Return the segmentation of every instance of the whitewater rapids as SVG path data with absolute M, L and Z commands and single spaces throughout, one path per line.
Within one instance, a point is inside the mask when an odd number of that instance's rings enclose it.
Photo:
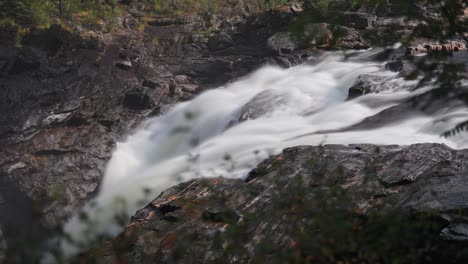
M 109 163 L 97 197 L 65 225 L 65 231 L 76 242 L 62 241 L 62 248 L 69 254 L 75 254 L 80 248 L 79 244 L 85 244 L 99 234 L 105 233 L 113 236 L 122 230 L 114 215 L 123 213 L 130 215 L 153 199 L 162 191 L 181 182 L 200 177 L 215 177 L 242 178 L 261 161 L 270 155 L 277 154 L 284 148 L 299 145 L 344 144 L 366 143 L 381 145 L 397 144 L 402 145 L 427 142 L 440 143 L 459 149 L 468 147 L 468 142 L 461 136 L 446 138 L 439 136 L 460 122 L 468 119 L 468 110 L 464 107 L 445 108 L 430 115 L 415 111 L 400 120 L 366 129 L 346 129 L 407 99 L 428 90 L 433 87 L 412 90 L 417 81 L 407 81 L 397 77 L 395 73 L 385 70 L 384 63 L 368 61 L 364 59 L 371 51 L 366 51 L 345 60 L 344 53 L 327 53 L 313 62 L 286 69 L 266 66 L 247 76 L 223 87 L 206 91 L 190 101 L 178 104 L 161 116 L 148 120 L 136 131 L 117 146 Z M 377 93 L 371 93 L 348 101 L 348 90 L 360 75 L 373 75 L 379 80 L 372 84 L 377 88 L 386 87 Z M 245 111 L 256 118 L 246 120 L 239 117 L 246 115 Z M 82 222 L 84 213 L 87 220 Z

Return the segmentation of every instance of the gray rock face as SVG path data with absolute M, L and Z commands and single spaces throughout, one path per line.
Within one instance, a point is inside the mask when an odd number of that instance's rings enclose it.
M 392 77 L 380 75 L 365 74 L 359 76 L 356 80 L 353 86 L 349 88 L 348 93 L 348 100 L 353 99 L 357 97 L 371 93 L 375 93 L 396 91 L 404 89 L 412 88 L 413 84 L 396 79 Z M 407 73 L 402 70 L 401 74 Z
M 341 12 L 336 14 L 338 18 L 341 25 L 357 29 L 365 29 L 373 26 L 373 22 L 376 20 L 376 16 L 371 15 L 366 13 L 355 12 L 345 11 L 346 12 Z
M 223 32 L 213 36 L 209 39 L 207 44 L 209 49 L 212 51 L 224 50 L 225 49 L 233 46 L 234 44 L 232 39 L 230 35 L 224 32 Z
M 279 32 L 274 35 L 268 39 L 267 44 L 268 48 L 273 51 L 275 52 L 286 53 L 290 53 L 299 48 L 299 43 L 297 39 L 289 32 Z
M 218 24 L 219 30 L 226 33 L 231 39 L 226 42 L 233 48 L 214 51 L 208 49 L 206 39 L 198 39 L 193 36 L 207 30 L 203 25 L 211 25 L 198 15 L 179 18 L 160 18 L 150 21 L 143 32 L 137 30 L 138 23 L 130 14 L 117 18 L 121 21 L 118 35 L 83 31 L 78 35 L 55 26 L 48 29 L 36 29 L 24 38 L 23 47 L 19 48 L 8 42 L 0 42 L 0 85 L 2 92 L 0 100 L 0 183 L 7 181 L 10 186 L 14 186 L 15 195 L 8 194 L 10 188 L 0 184 L 0 197 L 6 197 L 0 205 L 0 216 L 11 215 L 11 219 L 0 217 L 0 226 L 8 225 L 9 232 L 4 234 L 8 245 L 19 239 L 30 240 L 29 234 L 40 244 L 44 244 L 34 230 L 41 230 L 42 236 L 62 223 L 66 218 L 95 194 L 104 171 L 104 166 L 110 157 L 116 141 L 136 127 L 146 118 L 158 114 L 169 105 L 191 98 L 201 90 L 218 86 L 250 72 L 270 59 L 271 54 L 264 47 L 268 37 L 279 31 L 284 31 L 288 23 L 280 13 L 266 15 L 260 19 L 239 18 L 228 23 Z M 1 39 L 13 40 L 16 30 L 0 31 Z M 304 62 L 304 57 L 290 54 L 294 63 Z M 31 207 L 42 213 L 31 218 Z M 17 202 L 19 197 L 26 202 L 24 207 Z M 18 262 L 29 263 L 29 259 L 21 261 L 21 251 Z M 18 239 L 17 233 L 26 234 Z
M 6 243 L 3 237 L 3 234 L 0 228 L 0 264 L 4 263 L 6 259 L 6 251 L 7 253 Z
M 272 112 L 276 108 L 280 107 L 285 104 L 286 101 L 281 93 L 277 91 L 273 90 L 267 90 L 258 94 L 253 98 L 245 105 L 242 107 L 238 121 L 241 122 L 248 120 L 259 118 L 267 113 Z
M 359 231 L 348 231 L 331 246 L 331 254 L 339 254 L 340 250 L 353 241 L 358 244 L 358 248 L 344 249 L 355 253 L 365 249 L 366 237 L 370 236 L 370 243 L 378 247 L 387 246 L 397 250 L 401 246 L 413 261 L 435 263 L 446 258 L 451 263 L 461 263 L 467 259 L 461 254 L 466 246 L 468 220 L 457 214 L 468 208 L 468 150 L 456 151 L 440 144 L 419 144 L 410 146 L 326 145 L 322 147 L 303 146 L 286 149 L 282 153 L 263 162 L 251 172 L 246 181 L 228 179 L 194 180 L 169 189 L 147 206 L 136 213 L 125 230 L 113 243 L 122 245 L 123 250 L 118 252 L 118 256 L 129 263 L 150 263 L 154 261 L 161 263 L 198 263 L 215 262 L 222 259 L 224 263 L 249 263 L 260 259 L 269 263 L 286 263 L 288 254 L 292 254 L 291 259 L 297 260 L 298 256 L 291 253 L 300 248 L 302 258 L 312 257 L 327 260 L 322 250 L 315 251 L 315 242 L 320 244 L 320 249 L 327 248 L 327 244 L 319 238 L 336 239 L 335 232 L 346 230 L 347 217 L 362 219 L 352 225 L 363 225 L 356 230 L 365 230 L 362 239 Z M 102 261 L 109 261 L 117 256 L 110 243 L 103 247 L 102 255 L 90 257 Z M 430 246 L 422 254 L 417 252 L 417 244 L 411 244 L 419 238 Z M 384 222 L 375 221 L 380 214 L 385 214 Z M 430 229 L 419 229 L 423 224 L 435 227 Z M 352 216 L 338 212 L 350 210 Z M 387 260 L 397 257 L 391 252 Z M 431 218 L 419 217 L 429 213 Z M 391 236 L 398 238 L 393 242 Z

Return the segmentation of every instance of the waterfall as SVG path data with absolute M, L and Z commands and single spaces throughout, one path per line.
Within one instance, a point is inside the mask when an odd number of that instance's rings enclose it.
M 468 142 L 461 136 L 446 138 L 439 136 L 460 122 L 468 119 L 468 109 L 461 104 L 446 105 L 432 111 L 423 111 L 409 108 L 405 103 L 410 98 L 420 95 L 433 88 L 429 86 L 413 90 L 418 81 L 408 81 L 398 77 L 396 73 L 385 70 L 384 63 L 369 60 L 369 54 L 376 51 L 366 51 L 352 55 L 340 52 L 330 52 L 305 64 L 286 69 L 266 66 L 241 79 L 222 87 L 204 92 L 192 100 L 178 104 L 161 116 L 148 120 L 123 142 L 118 143 L 109 163 L 98 196 L 65 225 L 65 231 L 76 241 L 85 243 L 100 233 L 115 235 L 122 230 L 116 220 L 116 214 L 123 212 L 130 216 L 153 199 L 162 191 L 181 182 L 200 177 L 215 177 L 242 178 L 261 161 L 271 155 L 279 153 L 284 148 L 299 145 L 341 144 L 365 143 L 383 145 L 393 144 L 404 145 L 428 142 L 445 144 L 453 148 L 467 148 Z M 372 76 L 373 92 L 348 101 L 348 90 L 361 75 Z M 76 253 L 80 246 L 64 241 L 61 246 L 70 254 Z

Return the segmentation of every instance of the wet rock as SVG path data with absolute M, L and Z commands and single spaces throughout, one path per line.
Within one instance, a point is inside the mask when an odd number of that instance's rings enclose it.
M 267 42 L 267 45 L 269 49 L 275 52 L 284 53 L 291 53 L 297 49 L 299 48 L 299 41 L 289 32 L 279 32 L 269 38 Z
M 115 64 L 116 66 L 117 67 L 123 70 L 130 70 L 132 67 L 132 63 L 130 61 L 126 60 L 121 60 L 123 61 L 120 61 Z
M 285 104 L 287 102 L 286 98 L 282 97 L 280 92 L 273 90 L 267 90 L 258 94 L 242 107 L 239 118 L 238 117 L 238 122 L 244 122 L 244 121 L 256 119 L 269 113 Z
M 133 110 L 137 110 L 150 109 L 153 104 L 151 97 L 146 93 L 141 90 L 137 89 L 127 93 L 123 98 L 123 105 L 128 108 Z
M 359 76 L 356 80 L 353 86 L 349 88 L 348 93 L 348 100 L 371 93 L 389 92 L 412 88 L 411 84 L 403 83 L 391 76 L 379 75 L 365 74 Z
M 147 87 L 153 89 L 160 86 L 160 85 L 156 80 L 152 79 L 145 79 L 144 81 L 143 79 L 142 85 L 143 87 Z
M 43 120 L 42 123 L 44 126 L 48 126 L 57 125 L 64 122 L 69 119 L 69 117 L 73 114 L 71 113 L 62 113 L 60 114 L 56 114 L 50 115 Z
M 397 59 L 387 63 L 385 66 L 386 69 L 391 71 L 394 72 L 399 72 L 399 76 L 401 77 L 405 77 L 410 76 L 417 70 L 417 66 L 412 63 L 409 61 L 402 59 Z
M 62 102 L 59 107 L 55 110 L 54 111 L 55 114 L 59 114 L 71 112 L 79 109 L 81 105 L 81 103 L 79 99 L 75 99 L 77 100 L 71 100 L 66 102 Z
M 3 236 L 2 230 L 0 228 L 0 263 L 5 263 L 6 260 L 7 246 Z M 1 200 L 0 202 L 1 204 Z
M 452 224 L 448 227 L 442 230 L 441 235 L 442 238 L 446 240 L 457 241 L 468 241 L 468 223 L 459 223 L 455 224 Z
M 333 39 L 331 43 L 333 48 L 352 49 L 364 49 L 369 48 L 369 44 L 362 38 L 360 33 L 356 29 L 342 26 L 338 25 L 332 25 L 331 29 L 333 33 Z
M 150 260 L 158 259 L 165 263 L 177 256 L 179 263 L 186 263 L 214 261 L 220 257 L 238 262 L 247 263 L 260 255 L 265 259 L 272 255 L 274 260 L 277 251 L 260 252 L 266 238 L 284 250 L 291 248 L 291 241 L 300 241 L 301 234 L 313 234 L 308 232 L 319 223 L 312 213 L 329 203 L 331 198 L 322 197 L 338 186 L 344 186 L 348 195 L 342 197 L 335 193 L 334 199 L 338 199 L 338 207 L 348 206 L 359 219 L 366 219 L 366 215 L 375 212 L 374 208 L 391 211 L 397 219 L 400 213 L 409 212 L 414 214 L 437 213 L 419 221 L 435 227 L 421 233 L 415 229 L 403 227 L 402 235 L 414 238 L 422 235 L 425 243 L 430 242 L 436 245 L 417 257 L 423 259 L 430 255 L 433 260 L 449 256 L 464 249 L 466 244 L 460 244 L 456 247 L 441 251 L 437 249 L 451 242 L 465 242 L 468 235 L 467 226 L 463 222 L 452 220 L 446 221 L 446 215 L 468 206 L 468 187 L 462 176 L 468 169 L 467 150 L 456 151 L 440 144 L 420 144 L 410 146 L 391 146 L 353 145 L 349 146 L 329 145 L 319 147 L 302 146 L 285 149 L 282 153 L 261 162 L 255 170 L 255 176 L 248 181 L 221 178 L 217 179 L 199 179 L 178 185 L 166 191 L 149 205 L 138 211 L 128 226 L 114 242 L 128 246 L 129 250 L 118 255 L 130 263 L 150 263 Z M 361 227 L 379 235 L 387 230 L 403 223 L 389 219 L 380 228 L 374 229 L 372 221 L 368 218 Z M 177 211 L 169 212 L 179 221 L 167 221 L 161 217 L 160 208 L 168 201 L 177 205 Z M 103 247 L 104 254 L 95 258 L 103 261 L 112 259 L 113 254 L 109 243 Z M 380 242 L 372 240 L 376 245 L 403 242 L 384 240 Z M 457 254 L 455 263 L 462 263 L 467 258 Z M 322 227 L 333 224 L 338 219 L 331 217 Z M 297 221 L 306 229 L 297 233 Z M 250 250 L 235 251 L 241 245 Z M 440 236 L 445 240 L 426 240 Z M 329 239 L 332 232 L 324 234 L 325 238 Z M 312 254 L 304 248 L 303 254 Z M 184 246 L 188 238 L 190 247 Z M 338 240 L 333 249 L 341 245 Z M 320 236 L 320 229 L 313 236 Z M 447 173 L 440 174 L 442 167 Z M 335 211 L 326 211 L 326 215 Z
M 199 86 L 194 84 L 183 84 L 179 86 L 182 91 L 191 93 L 195 93 L 199 90 Z
M 437 43 L 428 43 L 410 47 L 407 48 L 406 53 L 408 55 L 418 55 L 436 52 L 434 53 L 441 52 L 449 52 L 466 51 L 467 47 L 466 43 L 459 41 L 454 41 L 447 43 L 443 44 Z
M 17 170 L 26 168 L 27 166 L 27 164 L 23 162 L 17 162 L 19 163 L 15 163 L 8 167 L 7 170 L 8 173 L 12 173 Z
M 117 17 L 118 34 L 89 31 L 84 27 L 80 34 L 61 31 L 55 27 L 35 34 L 26 41 L 21 49 L 14 46 L 13 40 L 17 30 L 13 27 L 8 33 L 9 38 L 0 38 L 1 63 L 0 130 L 0 173 L 6 172 L 4 179 L 13 179 L 18 188 L 18 193 L 28 198 L 43 215 L 30 222 L 43 224 L 54 230 L 76 210 L 94 195 L 116 142 L 135 128 L 147 117 L 165 112 L 173 104 L 193 97 L 201 88 L 215 87 L 248 73 L 262 65 L 266 56 L 272 56 L 265 48 L 266 40 L 278 31 L 286 31 L 293 16 L 291 10 L 256 15 L 247 19 L 240 14 L 228 22 L 226 17 L 218 16 L 209 23 L 216 25 L 223 21 L 219 27 L 241 44 L 215 54 L 206 49 L 206 40 L 194 41 L 193 33 L 205 30 L 199 16 L 185 16 L 179 19 L 154 18 L 143 34 L 137 30 L 138 20 L 127 13 Z M 13 208 L 18 211 L 16 219 L 27 219 L 31 212 L 30 207 L 19 206 L 16 198 L 5 200 L 8 206 L 0 207 L 0 216 L 12 215 Z M 12 228 L 13 237 L 17 233 L 28 233 L 37 227 L 20 222 Z M 296 53 L 282 59 L 287 66 L 304 61 Z M 2 183 L 0 187 L 0 196 L 4 195 L 9 189 Z M 158 45 L 148 44 L 148 38 L 160 40 Z M 172 82 L 178 90 L 176 94 L 170 94 Z M 44 236 L 36 242 L 43 245 Z M 34 263 L 34 261 L 24 261 L 18 263 Z M 146 111 L 127 111 L 130 109 Z M 190 49 L 194 44 L 198 48 Z M 10 71 L 17 60 L 17 65 Z M 2 36 L 6 33 L 0 30 Z
M 218 51 L 226 49 L 233 46 L 234 44 L 232 39 L 230 35 L 224 32 L 221 32 L 209 38 L 207 45 L 210 51 Z

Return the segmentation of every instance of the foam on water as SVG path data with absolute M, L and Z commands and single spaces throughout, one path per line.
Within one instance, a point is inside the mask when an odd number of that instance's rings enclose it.
M 153 199 L 162 191 L 181 182 L 198 177 L 221 177 L 238 178 L 243 177 L 263 159 L 290 146 L 305 145 L 367 143 L 384 145 L 393 144 L 403 145 L 427 142 L 443 143 L 454 148 L 466 148 L 468 144 L 463 137 L 444 138 L 439 135 L 459 122 L 468 119 L 467 108 L 443 109 L 435 115 L 429 116 L 419 113 L 377 128 L 361 130 L 339 130 L 356 124 L 424 90 L 409 91 L 401 88 L 413 85 L 396 77 L 396 73 L 385 71 L 382 63 L 344 59 L 341 53 L 329 53 L 314 64 L 306 64 L 287 69 L 265 67 L 240 80 L 226 86 L 204 92 L 191 101 L 178 104 L 164 115 L 149 120 L 123 142 L 119 143 L 108 165 L 98 196 L 83 209 L 89 220 L 83 224 L 78 214 L 66 224 L 65 231 L 76 241 L 85 243 L 103 231 L 114 236 L 121 230 L 115 219 L 115 214 L 122 211 L 130 215 Z M 382 75 L 387 80 L 386 85 L 394 88 L 347 101 L 348 91 L 358 76 L 364 74 Z M 262 92 L 271 92 L 274 106 L 257 119 L 238 122 L 243 107 Z M 64 241 L 61 245 L 68 254 L 76 253 L 79 247 Z

